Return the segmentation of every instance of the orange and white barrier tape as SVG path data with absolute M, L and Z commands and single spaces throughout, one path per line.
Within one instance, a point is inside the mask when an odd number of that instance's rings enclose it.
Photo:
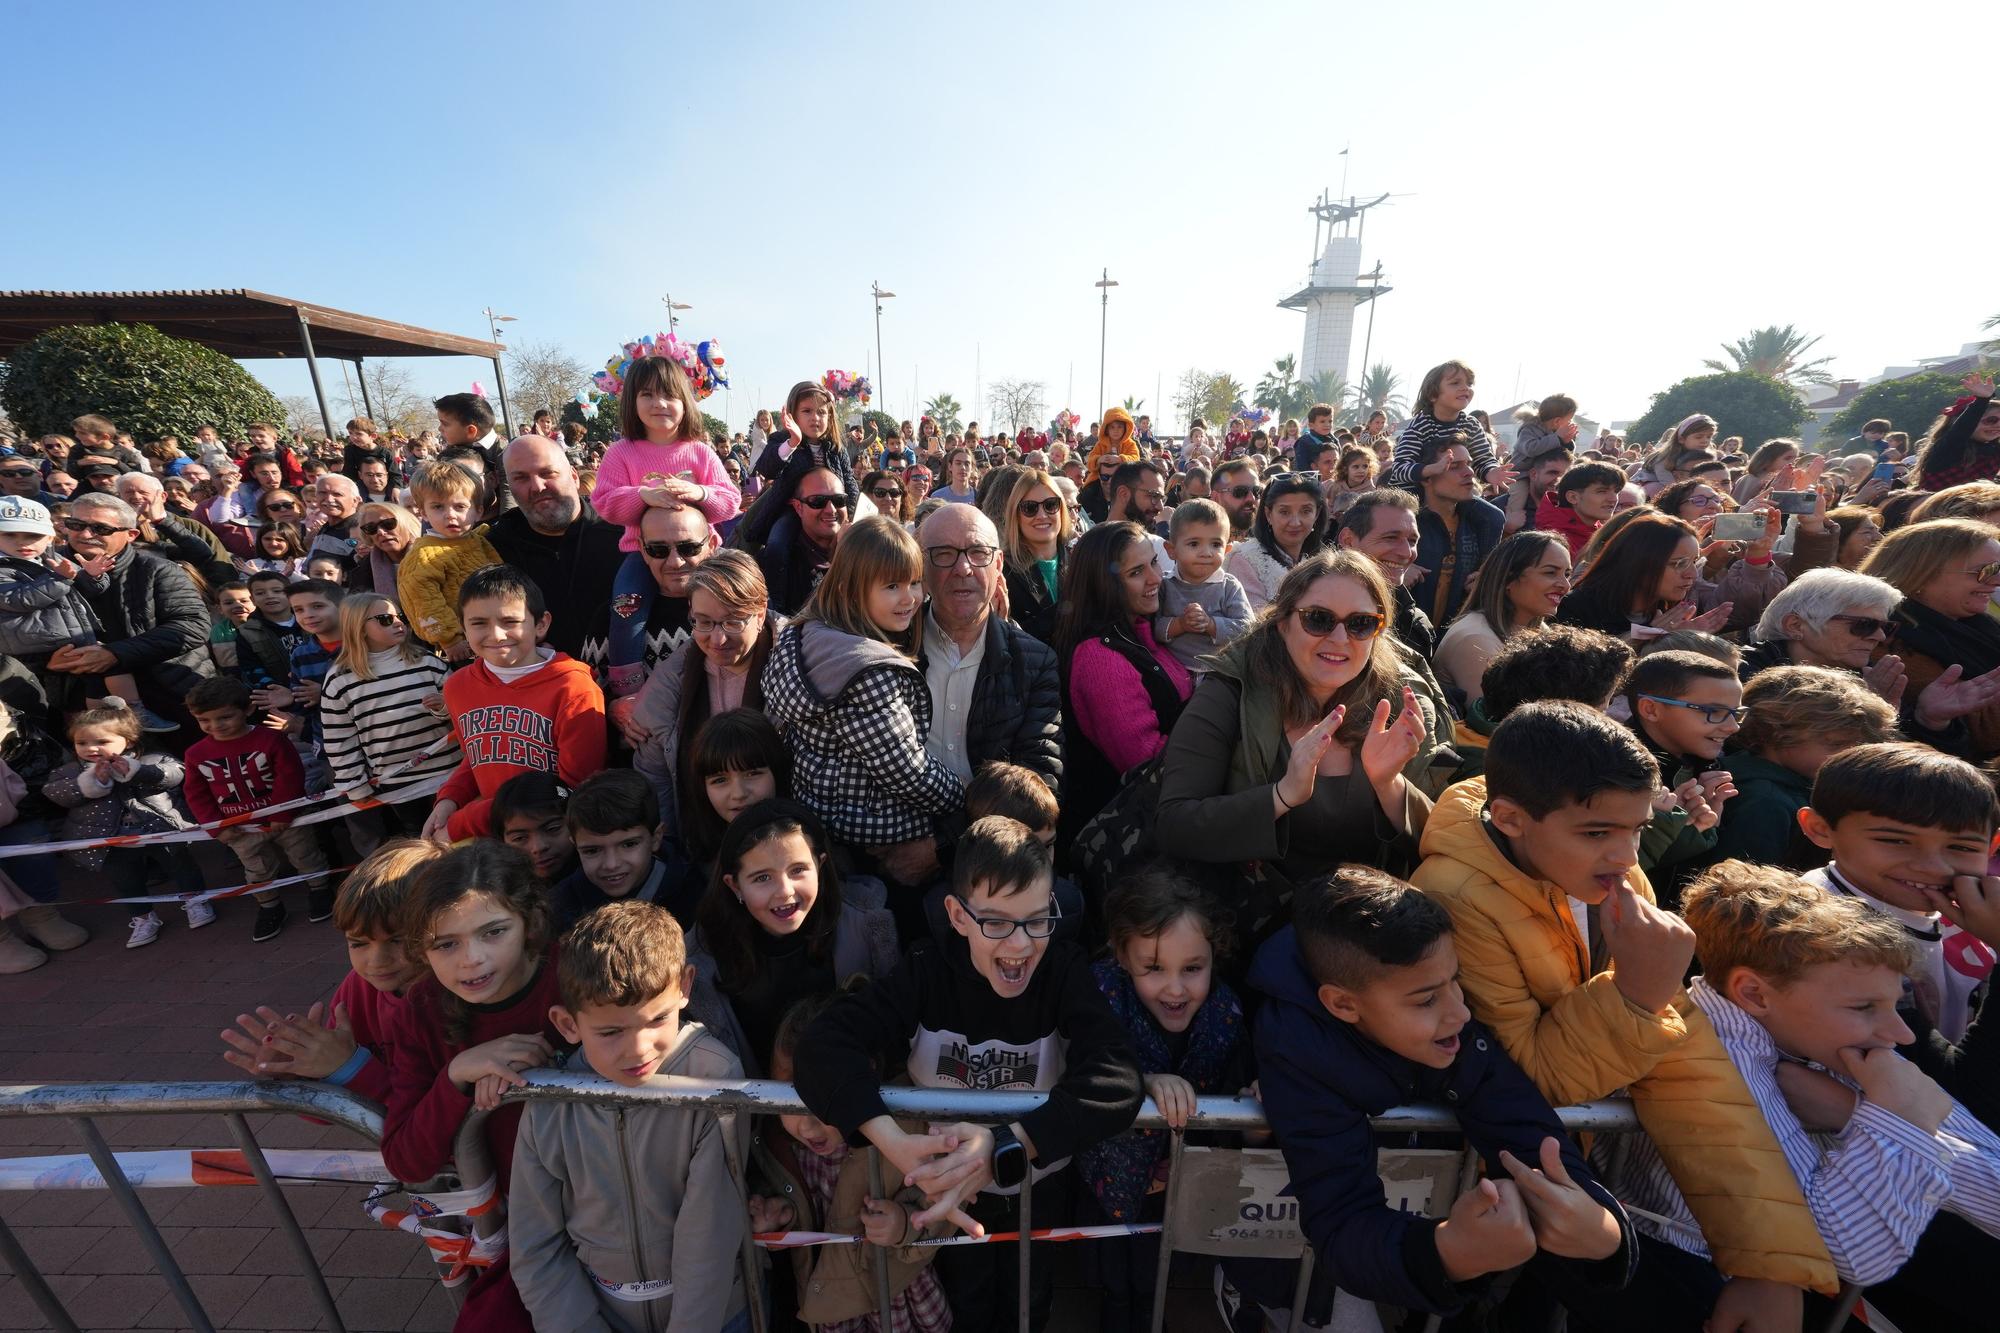
M 116 1152 L 115 1159 L 128 1181 L 136 1188 L 174 1188 L 254 1185 L 258 1183 L 243 1153 L 232 1148 Z M 283 1183 L 377 1184 L 391 1176 L 378 1152 L 271 1149 L 263 1153 L 273 1175 Z M 107 1188 L 104 1177 L 89 1155 L 70 1155 L 0 1159 L 0 1190 L 94 1190 Z
M 477 1218 L 501 1207 L 491 1178 L 483 1186 L 466 1190 L 423 1194 L 395 1184 L 381 1185 L 363 1202 L 365 1212 L 380 1225 L 420 1237 L 441 1269 L 440 1279 L 447 1288 L 459 1285 L 473 1276 L 471 1270 L 490 1267 L 507 1253 L 508 1241 L 504 1224 L 489 1235 L 467 1234 L 428 1224 L 434 1219 L 449 1217 Z M 407 1193 L 411 1207 L 403 1210 L 391 1209 L 383 1201 L 397 1192 Z
M 1031 1229 L 1028 1239 L 1033 1242 L 1063 1242 L 1160 1233 L 1163 1224 L 1145 1224 L 1111 1224 Z M 755 1234 L 752 1238 L 761 1249 L 774 1250 L 826 1245 L 863 1243 L 862 1236 L 845 1233 L 787 1231 Z M 930 1248 L 1012 1242 L 1020 1240 L 1020 1231 L 987 1232 L 979 1237 L 960 1235 L 912 1241 L 907 1248 Z

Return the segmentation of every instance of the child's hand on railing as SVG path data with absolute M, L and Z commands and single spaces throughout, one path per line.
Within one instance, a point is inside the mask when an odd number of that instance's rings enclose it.
M 894 1201 L 865 1197 L 862 1210 L 863 1236 L 870 1244 L 885 1247 L 899 1246 L 904 1243 L 908 1228 L 906 1209 Z
M 1517 1184 L 1539 1249 L 1557 1256 L 1598 1261 L 1615 1254 L 1622 1243 L 1622 1233 L 1616 1218 L 1587 1192 L 1573 1182 L 1563 1165 L 1559 1141 L 1551 1135 L 1541 1141 L 1539 1169 L 1526 1164 L 1505 1149 L 1499 1160 Z
M 782 1231 L 792 1228 L 795 1218 L 795 1212 L 791 1203 L 783 1198 L 751 1194 L 747 1200 L 750 1231 L 754 1234 Z
M 1144 1081 L 1146 1093 L 1173 1130 L 1183 1130 L 1196 1109 L 1196 1092 L 1190 1083 L 1180 1077 L 1169 1074 L 1147 1075 Z

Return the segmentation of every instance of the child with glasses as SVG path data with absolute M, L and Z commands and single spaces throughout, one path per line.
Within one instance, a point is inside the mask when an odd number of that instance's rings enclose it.
M 54 709 L 80 708 L 86 699 L 115 696 L 133 707 L 151 731 L 176 729 L 141 708 L 136 678 L 125 671 L 92 678 L 48 669 L 48 661 L 56 651 L 66 646 L 90 647 L 100 643 L 103 627 L 84 593 L 105 591 L 113 556 L 67 557 L 53 551 L 54 528 L 48 508 L 36 500 L 0 494 L 0 651 L 35 672 Z M 65 519 L 65 523 L 100 528 L 81 519 Z
M 319 703 L 323 750 L 336 789 L 357 797 L 377 795 L 378 786 L 399 787 L 453 771 L 462 757 L 445 712 L 442 690 L 448 668 L 412 635 L 393 601 L 377 594 L 363 593 L 344 597 L 338 608 L 339 646 L 323 684 Z M 366 857 L 391 837 L 416 835 L 422 828 L 432 800 L 429 794 L 349 814 L 346 821 L 358 855 Z
M 953 935 L 944 946 L 920 940 L 885 979 L 836 1003 L 811 1028 L 797 1050 L 794 1072 L 799 1093 L 812 1113 L 857 1146 L 870 1142 L 883 1153 L 889 1171 L 924 1190 L 931 1205 L 911 1219 L 918 1227 L 946 1219 L 972 1235 L 1016 1226 L 1021 1188 L 1032 1188 L 1032 1223 L 1065 1222 L 1063 1169 L 1073 1153 L 1129 1129 L 1142 1101 L 1143 1087 L 1129 1036 L 1098 989 L 1082 946 L 1053 936 L 1058 920 L 1050 856 L 1030 828 L 994 815 L 974 822 L 957 843 L 948 913 Z M 1018 1259 L 1012 1245 L 945 1248 L 935 1263 L 960 1333 L 1010 1327 L 1022 1299 L 1029 1302 L 1031 1328 L 1043 1329 L 1049 1318 L 1054 1272 L 1046 1247 L 1031 1258 L 1032 1292 L 1017 1290 Z M 882 1099 L 875 1070 L 884 1057 L 920 1087 L 1047 1092 L 1044 1104 L 997 1129 L 966 1123 L 936 1126 L 931 1134 L 911 1134 L 894 1121 Z
M 1726 801 L 1736 793 L 1733 778 L 1719 763 L 1725 747 L 1740 729 L 1747 710 L 1742 706 L 1743 688 L 1734 665 L 1694 651 L 1661 651 L 1641 657 L 1622 688 L 1632 730 L 1656 760 L 1663 783 L 1654 803 L 1655 815 L 1642 843 L 1641 864 L 1669 903 L 1678 904 L 1677 886 L 1711 857 Z

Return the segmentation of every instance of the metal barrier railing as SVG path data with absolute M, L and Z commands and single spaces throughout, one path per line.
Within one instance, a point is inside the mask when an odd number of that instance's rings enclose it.
M 0 1087 L 0 1117 L 60 1118 L 75 1123 L 92 1162 L 135 1230 L 192 1328 L 213 1333 L 212 1322 L 94 1118 L 109 1115 L 219 1115 L 224 1119 L 288 1242 L 331 1331 L 345 1333 L 340 1313 L 305 1236 L 245 1116 L 271 1112 L 317 1117 L 380 1144 L 382 1108 L 354 1093 L 323 1083 L 234 1081 L 173 1084 L 59 1084 Z M 562 1099 L 623 1106 L 670 1105 L 704 1109 L 718 1118 L 730 1170 L 739 1193 L 747 1196 L 748 1178 L 734 1125 L 739 1115 L 800 1113 L 807 1110 L 791 1085 L 775 1082 L 662 1079 L 641 1088 L 623 1088 L 591 1075 L 537 1069 L 527 1072 L 528 1086 L 507 1092 L 506 1102 Z M 890 1111 L 921 1118 L 1004 1124 L 1045 1103 L 1041 1093 L 884 1088 Z M 75 1333 L 78 1326 L 1 1217 L 0 1254 L 52 1329 Z M 1260 1103 L 1250 1098 L 1202 1097 L 1188 1127 L 1206 1131 L 1247 1131 L 1267 1128 Z M 1621 1133 L 1639 1128 L 1630 1103 L 1612 1101 L 1557 1110 L 1570 1132 Z M 1442 1106 L 1396 1107 L 1371 1121 L 1383 1133 L 1450 1132 L 1458 1129 L 1454 1116 Z M 1028 1329 L 1033 1191 L 1024 1188 L 1019 1198 L 1019 1328 Z M 1167 1269 L 1174 1249 L 1174 1183 L 1182 1173 L 1171 1170 L 1153 1315 L 1155 1333 L 1162 1326 Z M 459 1140 L 457 1170 L 468 1187 L 490 1175 L 476 1122 L 469 1121 Z M 764 1330 L 758 1252 L 747 1233 L 741 1260 L 753 1329 Z M 890 1288 L 884 1252 L 875 1253 L 876 1299 L 888 1328 Z M 1294 1327 L 1303 1306 L 1313 1258 L 1305 1247 L 1292 1305 Z M 1148 1099 L 1134 1124 L 1139 1128 L 1169 1128 Z M 870 1148 L 871 1186 L 883 1197 L 880 1157 Z M 1173 1131 L 1170 1150 L 1173 1167 L 1182 1163 L 1183 1134 Z M 1843 1290 L 1848 1307 L 1856 1294 Z

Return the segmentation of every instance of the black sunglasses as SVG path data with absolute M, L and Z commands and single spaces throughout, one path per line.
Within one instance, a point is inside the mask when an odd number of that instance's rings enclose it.
M 831 505 L 847 511 L 853 507 L 853 501 L 844 494 L 837 493 L 795 498 L 797 502 L 815 511 L 824 510 Z
M 358 529 L 362 534 L 372 536 L 395 529 L 398 525 L 394 518 L 385 518 L 359 525 Z
M 645 555 L 655 559 L 665 559 L 672 555 L 676 555 L 683 561 L 690 562 L 696 560 L 707 548 L 707 543 L 699 540 L 683 540 L 674 542 L 646 542 L 641 545 Z
M 393 625 L 402 623 L 402 618 L 398 613 L 391 612 L 371 615 L 366 618 L 385 628 Z
M 1379 613 L 1358 612 L 1340 616 L 1325 608 L 1313 607 L 1300 607 L 1297 612 L 1301 627 L 1310 635 L 1323 638 L 1331 635 L 1336 627 L 1344 628 L 1349 638 L 1357 642 L 1369 640 L 1380 632 L 1385 622 L 1384 616 Z
M 19 479 L 40 476 L 39 472 L 32 468 L 21 469 L 16 467 L 7 469 L 0 469 L 0 477 L 11 479 Z
M 1833 615 L 1830 620 L 1844 624 L 1853 636 L 1867 638 L 1879 633 L 1889 633 L 1893 628 L 1893 622 L 1886 619 L 1867 617 L 1840 615 Z
M 63 528 L 73 533 L 83 533 L 88 532 L 102 538 L 107 538 L 131 530 L 123 527 L 109 526 L 66 516 L 62 520 Z
M 292 501 L 285 501 L 283 502 L 272 502 L 265 505 L 266 509 L 272 512 L 288 512 L 300 510 L 299 502 Z
M 891 500 L 900 499 L 904 493 L 901 487 L 879 486 L 869 491 L 870 498 L 877 500 Z
M 1254 497 L 1258 492 L 1258 486 L 1245 484 L 1229 487 L 1226 493 L 1238 501 Z
M 1018 508 L 1021 518 L 1032 518 L 1038 513 L 1051 517 L 1060 515 L 1064 507 L 1064 502 L 1060 496 L 1045 498 L 1041 500 L 1026 499 L 1019 502 Z

